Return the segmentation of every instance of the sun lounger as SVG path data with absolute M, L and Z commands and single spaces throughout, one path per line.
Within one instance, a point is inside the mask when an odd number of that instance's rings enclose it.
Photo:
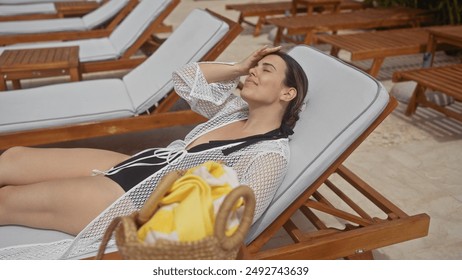
M 370 75 L 377 77 L 382 64 L 387 57 L 422 53 L 426 52 L 429 35 L 425 27 L 421 28 L 411 28 L 395 29 L 380 31 L 370 31 L 351 34 L 333 35 L 321 35 L 317 37 L 318 43 L 325 43 L 331 45 L 331 55 L 338 56 L 339 51 L 343 50 L 350 53 L 349 60 L 352 62 L 360 60 L 372 59 L 372 63 L 370 68 L 366 70 Z
M 278 2 L 262 2 L 254 3 L 232 4 L 228 4 L 224 7 L 229 10 L 234 10 L 239 12 L 239 16 L 238 21 L 240 24 L 245 23 L 255 27 L 254 36 L 258 36 L 260 34 L 262 26 L 267 23 L 267 18 L 274 16 L 292 15 L 307 12 L 307 7 L 302 5 L 294 7 L 294 1 L 280 1 Z M 365 7 L 363 3 L 351 0 L 342 0 L 340 6 L 339 5 L 340 10 L 353 10 L 362 9 Z M 254 23 L 246 18 L 251 17 L 258 17 L 257 23 Z
M 111 0 L 102 5 L 98 8 L 82 17 L 68 18 L 62 18 L 35 20 L 0 22 L 0 45 L 5 45 L 26 42 L 32 42 L 44 40 L 69 40 L 77 37 L 72 37 L 71 33 L 78 33 L 77 38 L 84 38 L 85 32 L 89 32 L 105 25 L 106 32 L 110 32 L 130 11 L 138 2 L 138 0 Z
M 377 191 L 344 166 L 344 161 L 393 110 L 397 103 L 389 95 L 379 82 L 343 62 L 307 46 L 298 46 L 291 51 L 291 55 L 303 63 L 310 81 L 307 106 L 295 128 L 295 132 L 290 143 L 291 157 L 288 173 L 268 209 L 253 225 L 247 237 L 247 248 L 250 258 L 261 259 L 304 259 L 373 258 L 371 250 L 428 235 L 429 217 L 425 214 L 409 215 L 377 192 Z M 281 230 L 284 230 L 294 242 L 287 245 L 273 243 L 268 248 L 264 246 Z M 301 214 L 296 219 L 293 215 L 296 211 Z
M 6 50 L 50 48 L 77 46 L 79 47 L 79 74 L 85 73 L 121 69 L 130 69 L 137 65 L 145 59 L 145 57 L 132 57 L 153 34 L 161 27 L 164 20 L 178 4 L 180 0 L 159 0 L 157 1 L 141 1 L 121 23 L 106 37 L 90 39 L 75 40 L 62 42 L 43 42 L 13 45 L 4 47 L 0 47 L 0 54 Z
M 422 21 L 428 20 L 428 16 L 422 10 L 406 8 L 370 8 L 361 10 L 344 13 L 329 14 L 309 15 L 299 15 L 291 17 L 282 18 L 271 18 L 267 20 L 271 24 L 277 26 L 277 33 L 274 40 L 274 45 L 279 45 L 282 40 L 290 42 L 301 43 L 297 40 L 293 40 L 294 36 L 299 35 L 304 36 L 303 44 L 311 44 L 316 42 L 316 34 L 320 32 L 335 32 L 339 30 L 358 29 L 371 29 L 383 27 L 414 26 L 413 27 L 419 26 Z
M 6 5 L 0 5 L 0 21 L 36 20 L 41 19 L 59 18 L 68 17 L 80 17 L 94 10 L 100 6 L 100 1 L 72 1 L 67 2 L 41 3 Z

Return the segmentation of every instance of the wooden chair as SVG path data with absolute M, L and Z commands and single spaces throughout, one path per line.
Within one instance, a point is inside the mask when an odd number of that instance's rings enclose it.
M 69 17 L 80 17 L 96 9 L 103 3 L 110 0 L 105 0 L 103 1 L 78 1 L 58 2 L 38 3 L 17 5 L 4 5 L 0 6 L 0 22 L 5 21 L 34 20 Z
M 131 69 L 146 59 L 146 56 L 134 56 L 152 36 L 160 31 L 165 31 L 163 23 L 165 19 L 174 9 L 178 4 L 180 0 L 161 0 L 157 1 L 141 1 L 122 22 L 106 37 L 76 40 L 71 40 L 63 42 L 41 42 L 0 47 L 0 53 L 6 50 L 54 48 L 77 46 L 79 47 L 79 75 L 86 73 L 122 69 Z M 14 69 L 18 73 L 20 69 Z M 26 64 L 24 71 L 28 68 Z M 44 66 L 44 70 L 48 68 Z
M 428 33 L 426 28 L 422 27 L 420 28 L 405 28 L 377 31 L 373 31 L 350 34 L 334 35 L 323 35 L 317 36 L 317 42 L 331 45 L 331 55 L 338 57 L 339 50 L 343 50 L 350 53 L 350 62 L 361 60 L 372 59 L 372 63 L 370 68 L 365 70 L 371 75 L 375 77 L 377 76 L 384 61 L 387 57 L 423 53 L 427 50 Z
M 132 10 L 138 4 L 139 0 L 112 0 L 80 18 L 59 18 L 36 20 L 14 21 L 0 22 L 0 45 L 8 45 L 22 43 L 48 41 L 52 41 L 75 40 L 87 38 L 98 38 L 108 36 L 119 23 L 123 21 Z
M 186 37 L 184 23 L 182 29 L 175 30 L 161 46 L 143 63 L 124 76 L 123 81 L 131 81 L 130 86 L 137 97 L 131 97 L 136 104 L 136 108 L 128 109 L 133 106 L 132 102 L 122 104 L 130 99 L 123 98 L 127 89 L 119 79 L 106 79 L 69 83 L 5 92 L 0 95 L 1 113 L 5 116 L 0 118 L 0 149 L 18 145 L 34 145 L 131 132 L 182 124 L 191 124 L 201 122 L 203 118 L 189 110 L 183 111 L 169 111 L 178 98 L 173 92 L 170 73 L 184 61 L 172 62 L 180 59 L 190 52 L 179 51 L 181 46 L 188 47 L 181 42 Z M 211 48 L 206 54 L 200 52 L 191 58 L 213 60 L 228 46 L 241 31 L 240 25 L 217 14 L 213 14 L 227 25 L 226 34 L 222 34 L 221 39 L 213 47 L 206 44 L 203 48 Z M 32 105 L 32 111 L 23 108 L 19 111 L 32 113 L 27 115 L 15 114 L 20 118 L 15 120 L 11 119 L 7 112 L 6 107 L 12 109 L 15 105 L 22 105 L 13 100 L 21 96 L 27 99 L 23 105 Z M 56 117 L 45 116 L 54 111 L 46 107 L 42 108 L 36 102 L 32 102 L 29 98 L 38 98 L 37 102 L 48 102 L 48 100 L 62 99 L 63 106 L 56 105 Z M 204 34 L 190 41 L 187 45 L 201 39 Z M 117 84 L 116 88 L 106 88 L 108 84 Z M 89 103 L 80 107 L 75 104 L 84 104 L 80 102 Z M 186 30 L 192 34 L 199 31 Z M 72 101 L 70 97 L 81 99 Z M 190 25 L 196 27 L 200 22 Z M 43 116 L 34 115 L 33 111 Z M 50 119 L 55 119 L 50 126 Z M 87 112 L 76 112 L 82 109 Z M 44 98 L 49 94 L 55 95 Z M 185 54 L 180 56 L 177 52 Z
M 332 1 L 320 0 L 294 0 L 290 1 L 270 2 L 235 4 L 228 4 L 224 7 L 229 10 L 234 10 L 239 12 L 239 16 L 238 21 L 240 24 L 245 23 L 255 27 L 254 32 L 254 36 L 260 35 L 261 29 L 264 24 L 267 24 L 267 18 L 274 16 L 293 15 L 302 13 L 306 13 L 310 14 L 314 12 L 321 12 L 326 9 L 325 5 L 332 5 Z M 362 9 L 366 6 L 363 3 L 351 0 L 334 0 L 335 3 L 341 3 L 338 7 L 341 11 Z M 249 17 L 258 17 L 256 24 L 248 20 Z
M 277 26 L 277 33 L 274 40 L 274 45 L 278 45 L 284 40 L 288 42 L 310 44 L 315 43 L 317 39 L 316 34 L 320 32 L 337 32 L 338 30 L 359 29 L 370 29 L 384 27 L 413 26 L 414 27 L 419 26 L 421 22 L 429 19 L 429 16 L 423 11 L 418 9 L 402 8 L 372 8 L 344 13 L 325 14 L 315 15 L 300 15 L 283 18 L 271 18 L 266 21 L 271 24 Z M 302 40 L 294 39 L 298 34 L 304 37 Z

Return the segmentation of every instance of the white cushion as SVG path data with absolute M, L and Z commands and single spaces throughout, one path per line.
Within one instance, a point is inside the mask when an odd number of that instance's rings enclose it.
M 218 42 L 219 42 L 229 29 L 227 24 L 202 10 L 196 9 L 191 12 L 186 18 L 160 47 L 156 51 L 149 59 L 128 74 L 123 78 L 137 112 L 142 113 L 151 107 L 168 93 L 174 87 L 171 80 L 173 71 L 191 61 L 197 61 L 203 56 Z
M 43 33 L 65 31 L 81 31 L 87 29 L 81 18 L 57 18 L 55 19 L 27 20 L 19 21 L 12 21 L 0 22 L 0 35 L 7 35 L 35 33 Z
M 76 1 L 74 0 L 0 0 L 0 4 L 24 4 L 37 3 L 56 2 L 67 2 Z M 97 2 L 100 2 L 102 0 L 97 0 Z
M 105 60 L 116 59 L 120 56 L 108 39 L 109 38 L 98 38 L 96 39 L 89 39 L 69 41 L 62 42 L 60 41 L 55 41 L 39 43 L 31 43 L 11 45 L 4 47 L 0 47 L 0 55 L 4 50 L 19 49 L 25 49 L 32 48 L 36 49 L 41 48 L 56 47 L 75 46 L 79 46 L 79 62 L 100 61 Z
M 246 241 L 250 242 L 254 239 L 265 229 L 310 185 L 329 167 L 376 118 L 383 110 L 389 100 L 389 95 L 381 84 L 374 79 L 339 60 L 307 46 L 297 46 L 289 52 L 302 66 L 305 70 L 309 80 L 308 103 L 295 128 L 295 132 L 290 142 L 291 155 L 288 172 L 269 207 L 265 212 L 252 226 Z
M 83 123 L 89 121 L 94 121 L 134 116 L 134 110 L 126 91 L 125 87 L 120 79 L 102 79 L 79 82 L 58 84 L 34 88 L 10 91 L 3 92 L 0 96 L 0 102 L 2 108 L 0 111 L 0 133 L 43 128 L 71 124 Z
M 102 6 L 82 17 L 58 18 L 50 19 L 30 20 L 14 21 L 0 22 L 0 34 L 7 35 L 37 33 L 44 33 L 66 31 L 83 31 L 92 29 L 106 22 L 116 14 L 127 4 L 128 0 L 111 0 Z
M 0 16 L 12 16 L 16 15 L 39 14 L 54 14 L 57 12 L 53 3 L 40 3 L 39 4 L 35 4 L 13 5 L 2 5 L 0 8 Z
M 128 4 L 129 0 L 110 0 L 91 12 L 88 13 L 84 16 L 82 18 L 84 24 L 88 30 L 93 29 L 99 26 L 108 21 L 115 16 Z
M 133 44 L 146 29 L 164 10 L 170 4 L 171 0 L 158 0 L 154 1 L 141 1 L 119 25 L 114 29 L 109 38 L 115 49 L 121 54 Z

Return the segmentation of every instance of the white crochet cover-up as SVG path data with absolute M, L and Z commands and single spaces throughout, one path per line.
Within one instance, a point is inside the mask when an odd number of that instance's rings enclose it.
M 53 243 L 28 245 L 5 248 L 0 250 L 0 259 L 74 259 L 89 255 L 96 254 L 103 235 L 110 222 L 116 217 L 127 215 L 141 208 L 163 175 L 172 170 L 191 168 L 209 160 L 222 161 L 233 168 L 237 172 L 240 182 L 252 188 L 255 194 L 257 204 L 254 220 L 258 219 L 268 206 L 272 199 L 286 172 L 289 159 L 288 138 L 281 138 L 274 140 L 265 140 L 245 147 L 225 156 L 222 150 L 240 143 L 213 148 L 200 152 L 188 153 L 185 148 L 199 136 L 212 130 L 235 121 L 246 119 L 248 114 L 248 108 L 246 103 L 234 93 L 239 79 L 218 83 L 208 84 L 199 68 L 199 64 L 195 62 L 186 65 L 173 74 L 173 79 L 176 92 L 187 101 L 193 110 L 206 117 L 208 121 L 195 127 L 183 140 L 176 140 L 165 148 L 165 160 L 170 163 L 137 185 L 116 201 L 96 218 L 74 238 Z M 110 243 L 113 247 L 115 242 Z

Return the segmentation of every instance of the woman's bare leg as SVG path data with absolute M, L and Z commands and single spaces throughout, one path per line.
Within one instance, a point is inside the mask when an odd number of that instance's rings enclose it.
M 15 186 L 5 186 L 0 189 L 0 225 L 14 224 L 40 228 L 59 230 L 65 232 L 76 235 L 91 221 L 101 212 L 118 198 L 124 194 L 124 190 L 116 183 L 109 178 L 99 175 L 55 180 L 27 185 Z
M 0 157 L 0 187 L 7 185 L 27 185 L 51 180 L 87 176 L 92 176 L 92 169 L 106 170 L 128 158 L 128 156 L 120 153 L 105 150 L 77 148 L 72 149 L 50 148 L 41 149 L 41 148 L 14 147 L 4 152 Z

